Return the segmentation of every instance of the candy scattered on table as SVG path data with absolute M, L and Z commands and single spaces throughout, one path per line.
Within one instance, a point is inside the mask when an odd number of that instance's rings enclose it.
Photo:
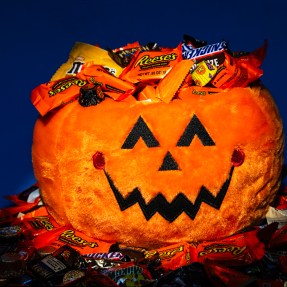
M 163 286 L 265 286 L 286 286 L 287 278 L 287 214 L 284 224 L 275 216 L 271 223 L 267 222 L 266 217 L 258 226 L 251 226 L 243 231 L 218 241 L 204 242 L 183 242 L 151 250 L 142 247 L 128 246 L 117 243 L 111 243 L 88 237 L 70 226 L 61 226 L 50 216 L 41 199 L 36 183 L 19 194 L 5 197 L 13 202 L 13 206 L 0 210 L 0 286 L 111 286 L 115 287 L 132 286 L 144 286 L 148 287 Z M 271 209 L 287 213 L 287 187 L 282 186 Z M 27 202 L 27 198 L 33 198 L 33 201 Z

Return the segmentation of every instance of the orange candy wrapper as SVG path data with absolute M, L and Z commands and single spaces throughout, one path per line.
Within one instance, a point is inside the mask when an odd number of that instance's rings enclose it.
M 259 68 L 262 64 L 266 54 L 268 43 L 266 40 L 263 45 L 254 51 L 252 52 L 240 54 L 241 53 L 234 53 L 231 55 L 224 50 L 225 59 L 223 64 L 218 67 L 217 73 L 211 81 L 211 84 L 216 87 L 224 89 L 228 88 L 241 87 L 245 87 L 254 81 L 258 79 L 263 75 L 263 70 Z
M 132 93 L 135 88 L 133 84 L 120 79 L 107 72 L 102 66 L 96 65 L 92 62 L 84 64 L 81 71 L 75 77 L 68 77 L 42 84 L 33 89 L 31 95 L 31 101 L 40 114 L 43 116 L 52 110 L 70 103 L 78 99 L 80 94 L 80 89 L 86 87 L 90 84 L 99 85 L 104 93 L 116 100 L 119 98 L 123 99 Z
M 189 74 L 190 70 L 194 63 L 192 60 L 182 60 L 174 66 L 168 74 L 161 80 L 156 88 L 156 97 L 163 101 L 167 103 L 171 101 L 174 97 L 183 83 L 186 78 Z
M 10 224 L 16 220 L 18 215 L 24 212 L 28 212 L 33 209 L 37 207 L 40 199 L 39 199 L 32 203 L 29 203 L 23 204 L 16 206 L 9 207 L 1 209 L 0 210 L 0 224 Z
M 82 69 L 77 75 L 78 78 L 94 84 L 99 84 L 104 92 L 115 100 L 117 100 L 121 95 L 130 94 L 135 90 L 135 86 L 131 83 L 118 78 L 107 72 L 102 66 L 96 65 L 92 62 L 90 62 L 82 66 L 84 67 Z
M 238 87 L 246 87 L 252 82 L 259 78 L 263 75 L 263 71 L 257 67 L 251 65 L 246 62 L 242 62 L 236 58 L 233 58 L 232 56 L 225 52 L 225 59 L 223 64 L 219 67 L 215 76 L 211 79 L 210 83 L 215 87 L 224 89 Z
M 277 224 L 271 224 L 266 227 L 262 229 L 254 227 L 250 230 L 233 235 L 218 241 L 210 242 L 204 242 L 197 244 L 191 244 L 191 254 L 193 254 L 193 261 L 203 263 L 207 260 L 211 260 L 227 264 L 230 266 L 237 266 L 250 264 L 254 262 L 263 258 L 265 254 L 268 244 L 271 240 L 272 234 L 274 234 L 277 229 Z
M 114 242 L 107 242 L 95 239 L 88 236 L 81 232 L 74 229 L 70 225 L 66 226 L 63 226 L 56 228 L 51 231 L 42 234 L 36 237 L 33 241 L 35 248 L 39 249 L 45 246 L 51 246 L 57 249 L 65 245 L 68 245 L 76 250 L 81 254 L 85 254 L 98 252 L 99 253 L 107 253 Z
M 181 45 L 178 45 L 175 49 L 163 48 L 159 51 L 153 51 L 155 50 L 147 51 L 136 51 L 131 61 L 127 67 L 123 71 L 120 75 L 119 78 L 126 80 L 132 83 L 136 83 L 144 81 L 157 80 L 161 79 L 171 70 L 174 65 L 182 60 Z
M 22 232 L 27 238 L 32 239 L 42 234 L 45 234 L 58 228 L 61 227 L 53 218 L 49 215 L 45 206 L 43 206 L 33 211 L 23 215 L 12 223 L 12 225 L 17 225 L 21 227 L 22 231 Z
M 43 116 L 53 109 L 64 105 L 74 101 L 78 99 L 79 95 L 80 88 L 88 84 L 88 82 L 84 80 L 80 79 L 76 77 L 68 77 L 62 79 L 42 84 L 33 89 L 30 97 L 33 104 L 40 114 L 42 116 Z
M 186 79 L 190 74 L 190 70 L 193 65 L 193 60 L 182 60 L 176 64 L 164 78 L 159 81 L 158 85 L 153 85 L 147 84 L 138 95 L 138 100 L 149 100 L 153 102 L 163 101 L 167 103 L 171 101 L 177 94 L 179 90 L 184 84 Z
M 166 271 L 174 270 L 182 266 L 184 266 L 190 264 L 192 259 L 190 253 L 190 248 L 188 243 L 183 242 L 181 243 L 172 245 L 161 248 L 156 249 L 147 251 L 145 253 L 145 259 L 150 260 L 153 258 L 157 257 L 160 259 L 161 263 L 161 267 Z

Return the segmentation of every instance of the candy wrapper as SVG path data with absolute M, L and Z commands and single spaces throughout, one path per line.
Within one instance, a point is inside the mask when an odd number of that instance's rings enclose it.
M 119 76 L 123 69 L 123 68 L 118 65 L 110 56 L 107 50 L 95 45 L 90 44 L 81 42 L 76 42 L 72 48 L 69 54 L 68 60 L 59 67 L 52 77 L 50 81 L 54 81 L 68 77 L 75 76 L 79 72 L 80 72 L 84 64 L 90 62 L 94 62 L 95 64 L 103 66 L 109 72 L 116 76 Z
M 266 53 L 267 41 L 259 48 L 252 52 L 230 52 L 226 41 L 202 46 L 206 42 L 195 39 L 187 35 L 184 43 L 180 43 L 174 48 L 159 47 L 155 42 L 142 47 L 137 41 L 120 48 L 107 50 L 84 43 L 76 43 L 69 55 L 68 61 L 59 68 L 49 82 L 41 84 L 31 92 L 31 101 L 42 116 L 52 110 L 63 106 L 77 100 L 84 106 L 95 105 L 101 102 L 105 96 L 118 100 L 135 97 L 137 100 L 162 101 L 168 102 L 175 98 L 179 90 L 187 86 L 195 86 L 206 87 L 218 92 L 230 88 L 247 86 L 261 77 L 264 73 L 260 68 Z M 161 93 L 161 88 L 171 84 L 169 93 Z M 185 69 L 183 62 L 190 62 L 190 65 L 186 64 L 191 69 Z M 170 71 L 174 79 L 170 81 L 171 75 L 167 77 Z M 89 95 L 86 94 L 89 89 Z M 164 91 L 168 91 L 167 87 Z
M 241 232 L 214 242 L 183 242 L 155 249 L 148 250 L 143 247 L 127 246 L 117 243 L 111 243 L 88 237 L 82 233 L 74 230 L 69 226 L 61 226 L 56 224 L 44 205 L 27 212 L 24 200 L 18 207 L 19 217 L 11 210 L 14 215 L 0 230 L 0 267 L 1 279 L 5 286 L 65 286 L 89 286 L 89 284 L 97 284 L 101 286 L 121 287 L 126 286 L 144 286 L 148 287 L 165 286 L 177 286 L 177 282 L 181 282 L 181 286 L 190 286 L 194 284 L 198 286 L 283 286 L 287 278 L 286 226 L 279 228 L 276 222 L 259 226 L 253 226 Z M 16 195 L 10 198 L 15 200 Z

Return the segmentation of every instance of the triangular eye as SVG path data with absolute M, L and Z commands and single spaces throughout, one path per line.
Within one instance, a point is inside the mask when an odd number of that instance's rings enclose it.
M 204 146 L 212 146 L 216 144 L 214 142 L 196 115 L 194 115 L 187 126 L 184 132 L 180 138 L 177 144 L 177 146 L 189 146 L 193 139 L 196 134 Z
M 158 147 L 159 145 L 158 141 L 156 139 L 147 125 L 144 121 L 141 116 L 140 116 L 125 141 L 121 148 L 124 149 L 132 149 L 140 138 L 142 138 L 142 139 L 149 148 L 154 147 Z

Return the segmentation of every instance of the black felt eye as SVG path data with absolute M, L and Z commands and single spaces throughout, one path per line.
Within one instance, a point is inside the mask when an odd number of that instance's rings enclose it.
M 125 141 L 121 148 L 124 149 L 132 149 L 140 138 L 142 138 L 142 139 L 149 148 L 154 147 L 158 147 L 159 145 L 158 141 L 156 139 L 147 125 L 144 121 L 142 117 L 140 116 Z
M 182 147 L 186 147 L 190 145 L 196 135 L 200 140 L 204 146 L 214 146 L 215 143 L 209 134 L 196 115 L 193 115 L 192 119 L 191 119 L 180 138 L 177 143 L 176 146 Z M 140 116 L 132 129 L 129 134 L 121 148 L 124 149 L 132 149 L 136 145 L 137 141 L 141 138 L 149 148 L 156 147 L 160 146 L 158 142 L 149 128 L 141 116 Z
M 186 128 L 184 132 L 177 143 L 177 146 L 189 146 L 191 143 L 196 134 L 204 146 L 211 146 L 215 145 L 215 143 L 210 136 L 196 115 L 193 115 L 193 116 Z

